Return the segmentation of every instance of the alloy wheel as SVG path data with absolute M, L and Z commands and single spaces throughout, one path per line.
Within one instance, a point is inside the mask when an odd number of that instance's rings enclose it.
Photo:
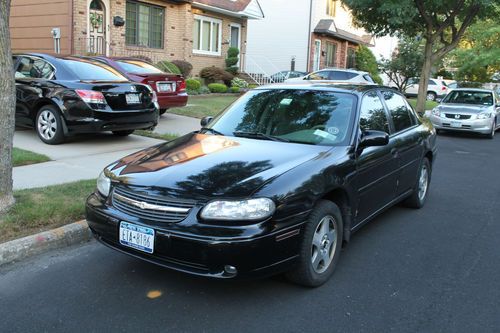
M 37 125 L 38 131 L 41 136 L 46 140 L 50 140 L 56 135 L 57 131 L 57 123 L 55 115 L 50 111 L 49 110 L 45 110 L 40 113 L 40 114 L 38 118 Z
M 334 257 L 336 248 L 337 237 L 336 233 L 337 233 L 335 221 L 332 216 L 329 215 L 322 218 L 315 231 L 313 238 L 311 252 L 311 261 L 313 270 L 317 273 L 320 274 L 326 271 L 329 267 Z
M 424 200 L 427 193 L 428 186 L 429 180 L 429 174 L 427 166 L 424 164 L 422 167 L 419 179 L 418 193 L 418 197 L 420 201 Z

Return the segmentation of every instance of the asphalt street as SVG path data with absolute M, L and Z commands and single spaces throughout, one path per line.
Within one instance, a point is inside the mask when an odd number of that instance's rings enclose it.
M 221 281 L 192 277 L 149 264 L 116 252 L 95 242 L 54 252 L 2 268 L 0 274 L 0 332 L 391 332 L 500 332 L 500 134 L 493 140 L 466 135 L 443 135 L 439 137 L 439 155 L 436 161 L 427 205 L 421 210 L 394 207 L 357 232 L 343 252 L 337 269 L 331 280 L 321 288 L 307 289 L 290 284 L 282 277 L 253 281 Z

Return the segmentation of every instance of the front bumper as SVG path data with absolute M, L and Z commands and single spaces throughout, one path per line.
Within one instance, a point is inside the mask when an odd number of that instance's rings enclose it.
M 167 223 L 163 224 L 141 220 L 123 213 L 104 202 L 99 195 L 93 194 L 87 199 L 86 210 L 86 217 L 90 228 L 95 237 L 101 242 L 110 247 L 119 251 L 161 266 L 195 275 L 219 278 L 236 278 L 259 277 L 271 275 L 289 270 L 296 262 L 303 231 L 305 216 L 295 216 L 286 222 L 280 221 L 280 228 L 269 227 L 273 221 L 263 222 L 259 225 L 237 226 L 205 226 L 196 220 L 197 211 L 196 206 L 184 221 L 176 223 Z M 155 229 L 154 253 L 150 254 L 133 249 L 120 244 L 118 234 L 121 220 Z M 236 267 L 237 272 L 228 272 L 226 266 Z
M 462 120 L 458 119 L 446 118 L 439 117 L 431 114 L 430 119 L 433 125 L 436 129 L 445 130 L 461 131 L 472 132 L 482 134 L 490 134 L 493 124 L 494 118 L 484 119 L 468 119 Z

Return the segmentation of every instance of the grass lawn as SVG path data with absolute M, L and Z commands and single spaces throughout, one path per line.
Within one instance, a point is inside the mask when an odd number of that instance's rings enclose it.
M 39 154 L 29 151 L 17 148 L 13 148 L 12 157 L 12 162 L 14 167 L 32 164 L 45 162 L 50 161 L 50 158 L 44 155 Z
M 440 103 L 434 102 L 436 101 L 431 101 L 427 100 L 425 104 L 425 110 L 431 110 L 439 104 Z M 411 104 L 413 108 L 416 108 L 417 101 L 418 100 L 414 98 L 410 98 L 409 100 L 408 98 L 409 103 Z
M 159 134 L 152 131 L 141 130 L 137 130 L 133 133 L 137 135 L 138 135 L 152 138 L 165 140 L 166 141 L 170 141 L 175 139 L 179 137 L 179 135 L 175 134 L 167 133 L 163 134 Z
M 84 218 L 84 210 L 86 197 L 93 192 L 96 186 L 96 180 L 85 180 L 77 182 L 34 189 L 19 190 L 14 192 L 16 203 L 12 209 L 7 213 L 0 216 L 0 243 L 51 229 L 80 220 Z
M 219 95 L 215 96 L 189 96 L 188 102 L 187 106 L 179 108 L 171 108 L 166 112 L 171 113 L 187 116 L 198 118 L 202 118 L 206 116 L 216 116 L 217 114 L 228 106 L 240 96 L 238 95 L 228 94 L 227 96 L 223 96 Z

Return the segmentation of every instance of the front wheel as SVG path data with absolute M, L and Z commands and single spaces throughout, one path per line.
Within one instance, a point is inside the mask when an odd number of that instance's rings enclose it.
M 424 158 L 421 164 L 420 171 L 419 169 L 418 179 L 412 194 L 404 203 L 409 207 L 418 209 L 423 207 L 425 203 L 428 193 L 430 183 L 431 175 L 431 167 L 428 158 Z
M 316 206 L 311 213 L 306 224 L 302 241 L 299 253 L 299 262 L 296 268 L 292 271 L 287 273 L 287 278 L 291 281 L 304 286 L 311 287 L 316 287 L 321 285 L 327 281 L 333 273 L 339 259 L 343 237 L 343 225 L 342 216 L 339 208 L 335 203 L 325 200 L 321 200 Z
M 37 133 L 40 139 L 45 143 L 53 145 L 61 143 L 64 141 L 64 136 L 62 120 L 60 114 L 59 110 L 55 107 L 51 105 L 46 105 L 41 107 L 36 116 L 35 125 Z
M 492 125 L 492 127 L 491 132 L 486 136 L 490 139 L 494 139 L 496 128 L 496 120 L 495 120 Z

